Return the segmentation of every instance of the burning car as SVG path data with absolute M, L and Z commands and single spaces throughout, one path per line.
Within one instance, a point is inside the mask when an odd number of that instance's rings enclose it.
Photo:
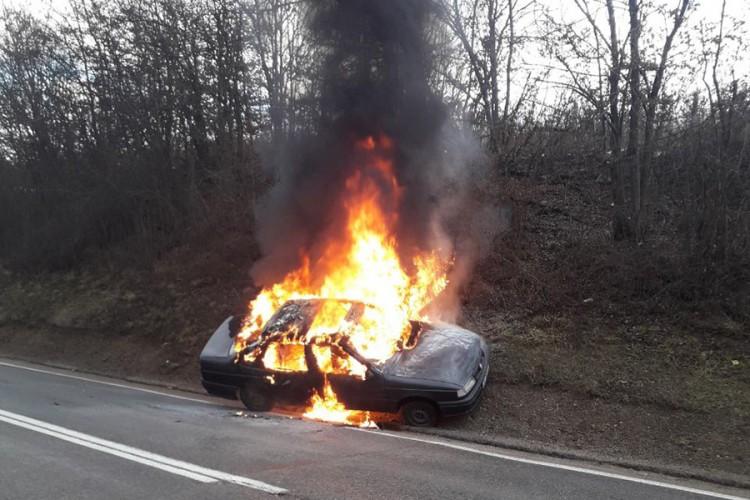
M 488 374 L 488 349 L 481 337 L 464 329 L 437 321 L 448 319 L 457 286 L 449 287 L 455 262 L 451 239 L 443 232 L 439 217 L 422 219 L 417 226 L 408 225 L 412 199 L 396 173 L 404 151 L 389 135 L 382 133 L 356 138 L 335 161 L 343 166 L 329 193 L 280 204 L 282 213 L 303 203 L 309 212 L 312 203 L 327 203 L 328 211 L 320 217 L 305 218 L 307 225 L 268 227 L 280 244 L 265 246 L 264 257 L 253 265 L 253 281 L 264 285 L 243 315 L 227 319 L 211 337 L 200 356 L 203 384 L 210 393 L 239 398 L 251 410 L 267 410 L 279 403 L 305 404 L 305 417 L 328 421 L 361 425 L 373 421 L 372 412 L 400 413 L 410 425 L 430 426 L 440 417 L 466 413 L 476 405 Z
M 356 424 L 368 420 L 368 412 L 401 413 L 403 420 L 412 426 L 433 426 L 439 418 L 465 414 L 476 406 L 488 376 L 489 364 L 487 344 L 479 335 L 454 325 L 410 320 L 400 333 L 391 354 L 379 359 L 366 333 L 378 329 L 374 322 L 386 317 L 377 307 L 357 301 L 308 298 L 286 301 L 261 328 L 249 335 L 243 332 L 242 319 L 228 317 L 208 341 L 200 357 L 203 387 L 211 394 L 231 398 L 239 398 L 250 411 L 268 411 L 277 403 L 309 404 L 307 416 Z

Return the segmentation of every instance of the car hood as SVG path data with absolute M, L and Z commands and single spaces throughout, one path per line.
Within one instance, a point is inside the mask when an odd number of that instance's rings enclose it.
M 470 331 L 451 324 L 440 323 L 431 325 L 421 333 L 418 343 L 414 348 L 399 352 L 385 362 L 383 366 L 383 371 L 386 375 L 426 380 L 448 384 L 458 388 L 462 387 L 477 370 L 482 357 L 486 355 L 486 344 L 480 336 Z

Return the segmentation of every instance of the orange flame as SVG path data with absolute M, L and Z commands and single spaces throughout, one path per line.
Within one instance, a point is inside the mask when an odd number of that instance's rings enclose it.
M 304 339 L 270 345 L 262 360 L 266 368 L 282 371 L 305 371 L 304 344 L 311 344 L 320 369 L 324 373 L 346 374 L 363 378 L 366 368 L 355 359 L 332 355 L 330 346 L 320 340 L 334 332 L 346 333 L 351 345 L 368 360 L 383 361 L 395 354 L 410 330 L 409 319 L 422 319 L 419 312 L 446 287 L 449 261 L 434 251 L 416 255 L 408 272 L 401 264 L 395 233 L 398 216 L 397 208 L 405 190 L 399 183 L 393 168 L 393 143 L 389 137 L 366 137 L 355 144 L 362 161 L 346 181 L 342 207 L 346 214 L 346 235 L 340 240 L 326 242 L 322 255 L 313 265 L 313 269 L 325 269 L 321 276 L 313 276 L 309 255 L 303 255 L 300 268 L 288 274 L 281 282 L 263 290 L 250 304 L 249 313 L 235 343 L 236 352 L 258 339 L 265 323 L 288 300 L 320 297 L 358 301 L 374 306 L 366 308 L 363 316 L 355 323 L 346 323 L 347 307 L 339 302 L 324 303 Z M 310 401 L 306 416 L 328 421 L 351 423 L 366 420 L 345 409 L 326 380 L 323 394 L 316 394 Z M 254 362 L 253 353 L 245 356 L 247 361 Z
M 369 412 L 359 411 L 347 410 L 343 404 L 339 402 L 329 382 L 326 379 L 322 395 L 316 392 L 311 399 L 308 409 L 304 412 L 304 417 L 310 419 L 362 427 L 372 427 L 376 426 L 370 416 Z

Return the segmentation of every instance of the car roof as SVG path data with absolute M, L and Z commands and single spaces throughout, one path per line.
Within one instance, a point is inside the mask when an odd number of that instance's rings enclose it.
M 336 303 L 350 306 L 350 311 L 356 307 L 375 307 L 360 301 L 330 298 L 310 297 L 312 298 L 305 298 L 289 300 L 276 310 L 274 314 L 266 323 L 263 328 L 264 334 L 270 331 L 277 331 L 285 326 L 297 322 L 302 329 L 306 331 L 315 316 L 325 303 Z
M 321 304 L 327 302 L 334 302 L 346 304 L 357 305 L 363 305 L 369 307 L 376 307 L 372 305 L 362 301 L 347 299 L 330 298 L 322 297 L 311 297 L 309 298 L 305 298 L 293 299 L 289 300 L 282 305 L 279 309 L 284 307 L 289 304 L 297 304 L 301 305 L 308 304 Z

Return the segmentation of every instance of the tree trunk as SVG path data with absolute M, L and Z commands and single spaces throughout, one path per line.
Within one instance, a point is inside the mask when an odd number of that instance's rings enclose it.
M 622 170 L 624 164 L 621 160 L 622 136 L 622 128 L 619 107 L 621 61 L 619 51 L 619 42 L 617 34 L 617 26 L 613 0 L 607 0 L 608 21 L 610 32 L 610 40 L 609 47 L 611 59 L 608 80 L 609 93 L 608 97 L 610 126 L 610 168 L 614 209 L 613 214 L 613 238 L 617 241 L 629 238 L 629 227 L 626 213 L 625 180 Z
M 642 197 L 641 186 L 642 166 L 640 156 L 640 132 L 641 90 L 640 67 L 640 44 L 641 28 L 639 16 L 639 0 L 628 0 L 630 20 L 630 42 L 631 58 L 629 71 L 630 93 L 629 132 L 628 140 L 627 159 L 631 167 L 631 178 L 632 204 L 630 222 L 632 230 L 632 237 L 637 241 L 642 240 L 641 213 Z

